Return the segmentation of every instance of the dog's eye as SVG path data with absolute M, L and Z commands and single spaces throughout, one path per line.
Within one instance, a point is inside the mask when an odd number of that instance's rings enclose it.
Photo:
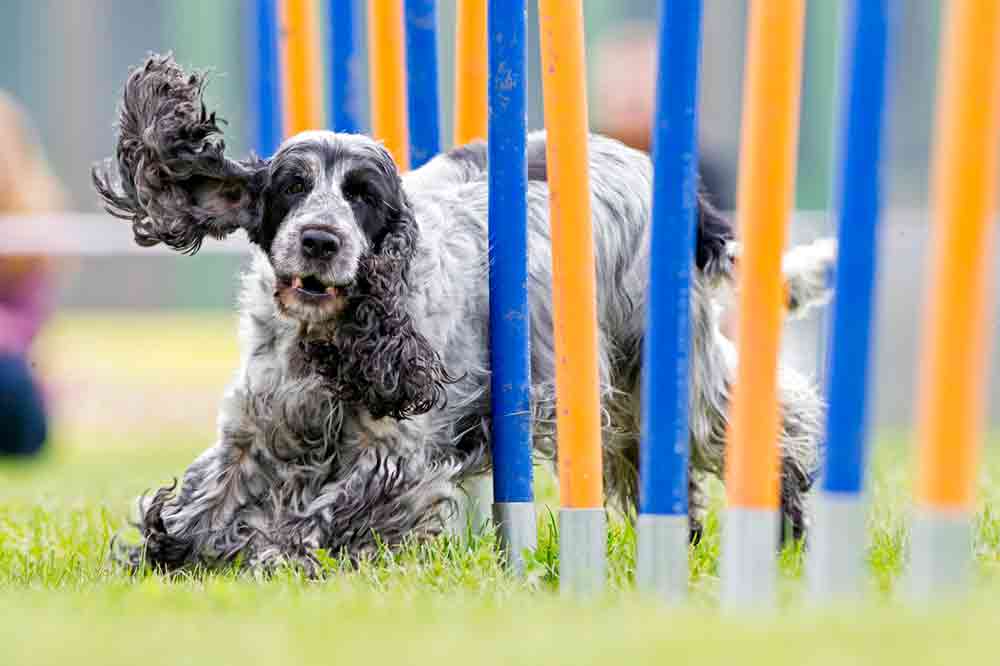
M 288 184 L 285 188 L 285 193 L 291 195 L 302 194 L 305 190 L 305 182 L 301 179 L 295 179 Z
M 374 204 L 376 200 L 374 196 L 368 189 L 363 186 L 348 186 L 343 189 L 344 196 L 349 203 L 363 203 L 370 206 Z

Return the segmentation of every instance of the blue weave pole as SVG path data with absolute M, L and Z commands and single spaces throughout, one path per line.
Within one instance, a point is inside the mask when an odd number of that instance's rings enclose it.
M 526 17 L 525 0 L 490 0 L 488 7 L 488 45 L 489 246 L 490 330 L 492 441 L 494 477 L 494 514 L 510 565 L 517 570 L 523 570 L 523 549 L 535 547 L 537 539 L 532 486 L 532 434 L 530 400 L 529 314 L 527 288 L 528 276 L 526 191 L 527 178 L 526 153 L 525 59 L 526 49 L 525 33 Z
M 835 196 L 839 256 L 834 280 L 835 289 L 828 371 L 828 402 L 825 455 L 813 543 L 810 549 L 810 577 L 815 595 L 826 598 L 859 594 L 864 569 L 865 515 L 861 501 L 867 454 L 866 447 L 870 371 L 875 314 L 874 297 L 877 269 L 878 225 L 880 219 L 884 117 L 886 103 L 890 0 L 852 0 L 847 4 L 842 43 L 839 155 Z
M 364 94 L 365 64 L 361 58 L 359 0 L 328 0 L 328 38 L 330 44 L 327 50 L 329 75 L 328 98 L 328 116 L 333 130 L 339 132 L 357 133 L 363 131 L 366 125 L 365 120 L 366 99 Z
M 277 0 L 254 0 L 247 19 L 245 35 L 246 60 L 249 64 L 248 76 L 250 96 L 248 107 L 252 113 L 254 132 L 250 143 L 257 154 L 266 157 L 271 156 L 281 143 L 283 134 L 281 97 L 278 58 L 278 35 Z
M 642 435 L 640 455 L 640 505 L 637 580 L 640 590 L 673 601 L 683 596 L 687 586 L 689 424 L 689 362 L 691 341 L 689 299 L 697 208 L 697 98 L 702 6 L 701 0 L 664 0 L 660 2 L 658 71 L 653 142 L 654 168 L 648 318 L 643 356 L 642 391 Z
M 410 167 L 416 169 L 436 155 L 440 148 L 437 49 L 437 0 L 405 0 L 405 20 L 409 133 L 410 137 Z

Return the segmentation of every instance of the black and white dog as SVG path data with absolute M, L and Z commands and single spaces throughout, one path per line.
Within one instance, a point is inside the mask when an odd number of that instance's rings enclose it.
M 131 221 L 136 242 L 195 253 L 206 235 L 221 238 L 242 228 L 256 248 L 241 300 L 242 364 L 220 407 L 217 442 L 189 466 L 179 487 L 165 487 L 139 500 L 141 546 L 125 551 L 128 561 L 164 569 L 234 562 L 264 568 L 287 562 L 314 569 L 316 548 L 356 556 L 378 545 L 439 534 L 456 498 L 460 481 L 489 470 L 489 405 L 486 148 L 481 142 L 460 147 L 401 177 L 386 149 L 366 136 L 317 131 L 294 135 L 270 158 L 235 161 L 226 155 L 218 120 L 202 103 L 203 76 L 183 72 L 170 57 L 154 56 L 130 74 L 124 90 L 116 155 L 93 172 L 96 187 L 110 213 Z M 651 164 L 646 155 L 595 135 L 589 144 L 596 265 L 606 485 L 612 498 L 630 515 L 636 502 L 641 356 L 648 282 Z M 732 283 L 737 246 L 731 226 L 704 201 L 699 201 L 695 274 L 691 300 L 693 323 L 691 393 L 692 535 L 699 532 L 699 481 L 705 473 L 720 474 L 725 450 L 728 398 L 736 360 L 734 348 L 718 329 L 719 300 Z M 535 450 L 542 457 L 554 458 L 554 359 L 545 134 L 528 137 L 528 201 L 532 387 Z M 803 499 L 815 470 L 823 405 L 808 382 L 787 368 L 780 370 L 782 507 L 798 535 L 804 530 Z M 826 297 L 825 276 L 833 260 L 833 245 L 820 243 L 794 249 L 785 261 L 790 310 L 799 310 Z

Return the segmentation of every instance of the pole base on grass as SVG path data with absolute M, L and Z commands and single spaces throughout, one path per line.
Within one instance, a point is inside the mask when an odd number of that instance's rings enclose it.
M 604 508 L 560 508 L 560 527 L 560 591 L 565 596 L 596 596 L 603 592 L 606 573 L 606 517 Z
M 666 515 L 642 514 L 637 519 L 637 558 L 636 581 L 639 592 L 672 604 L 682 601 L 686 596 L 688 584 L 689 521 L 687 515 Z
M 916 510 L 912 527 L 910 566 L 908 577 L 908 591 L 913 599 L 920 602 L 933 601 L 946 597 L 959 595 L 968 591 L 972 557 L 972 526 L 970 514 L 966 511 L 936 509 L 924 507 Z
M 537 547 L 537 531 L 535 507 L 533 502 L 498 502 L 493 505 L 493 521 L 497 525 L 499 540 L 504 551 L 507 567 L 519 575 L 523 575 L 525 568 L 525 550 L 534 551 Z
M 758 509 L 737 507 L 726 509 L 723 527 L 721 573 L 722 581 L 721 599 L 724 606 L 735 608 L 772 608 L 775 603 L 777 560 L 778 511 L 771 509 Z
M 858 599 L 862 596 L 865 570 L 865 554 L 868 542 L 866 528 L 866 504 L 858 494 L 832 493 L 823 491 L 815 497 L 814 526 L 810 532 L 807 567 L 810 592 L 813 599 L 823 602 Z

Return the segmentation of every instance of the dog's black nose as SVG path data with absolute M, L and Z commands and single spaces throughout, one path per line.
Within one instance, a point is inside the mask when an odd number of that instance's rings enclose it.
M 340 248 L 341 242 L 338 236 L 333 233 L 319 229 L 308 229 L 301 234 L 301 246 L 303 255 L 308 258 L 317 259 L 328 259 L 334 256 Z

